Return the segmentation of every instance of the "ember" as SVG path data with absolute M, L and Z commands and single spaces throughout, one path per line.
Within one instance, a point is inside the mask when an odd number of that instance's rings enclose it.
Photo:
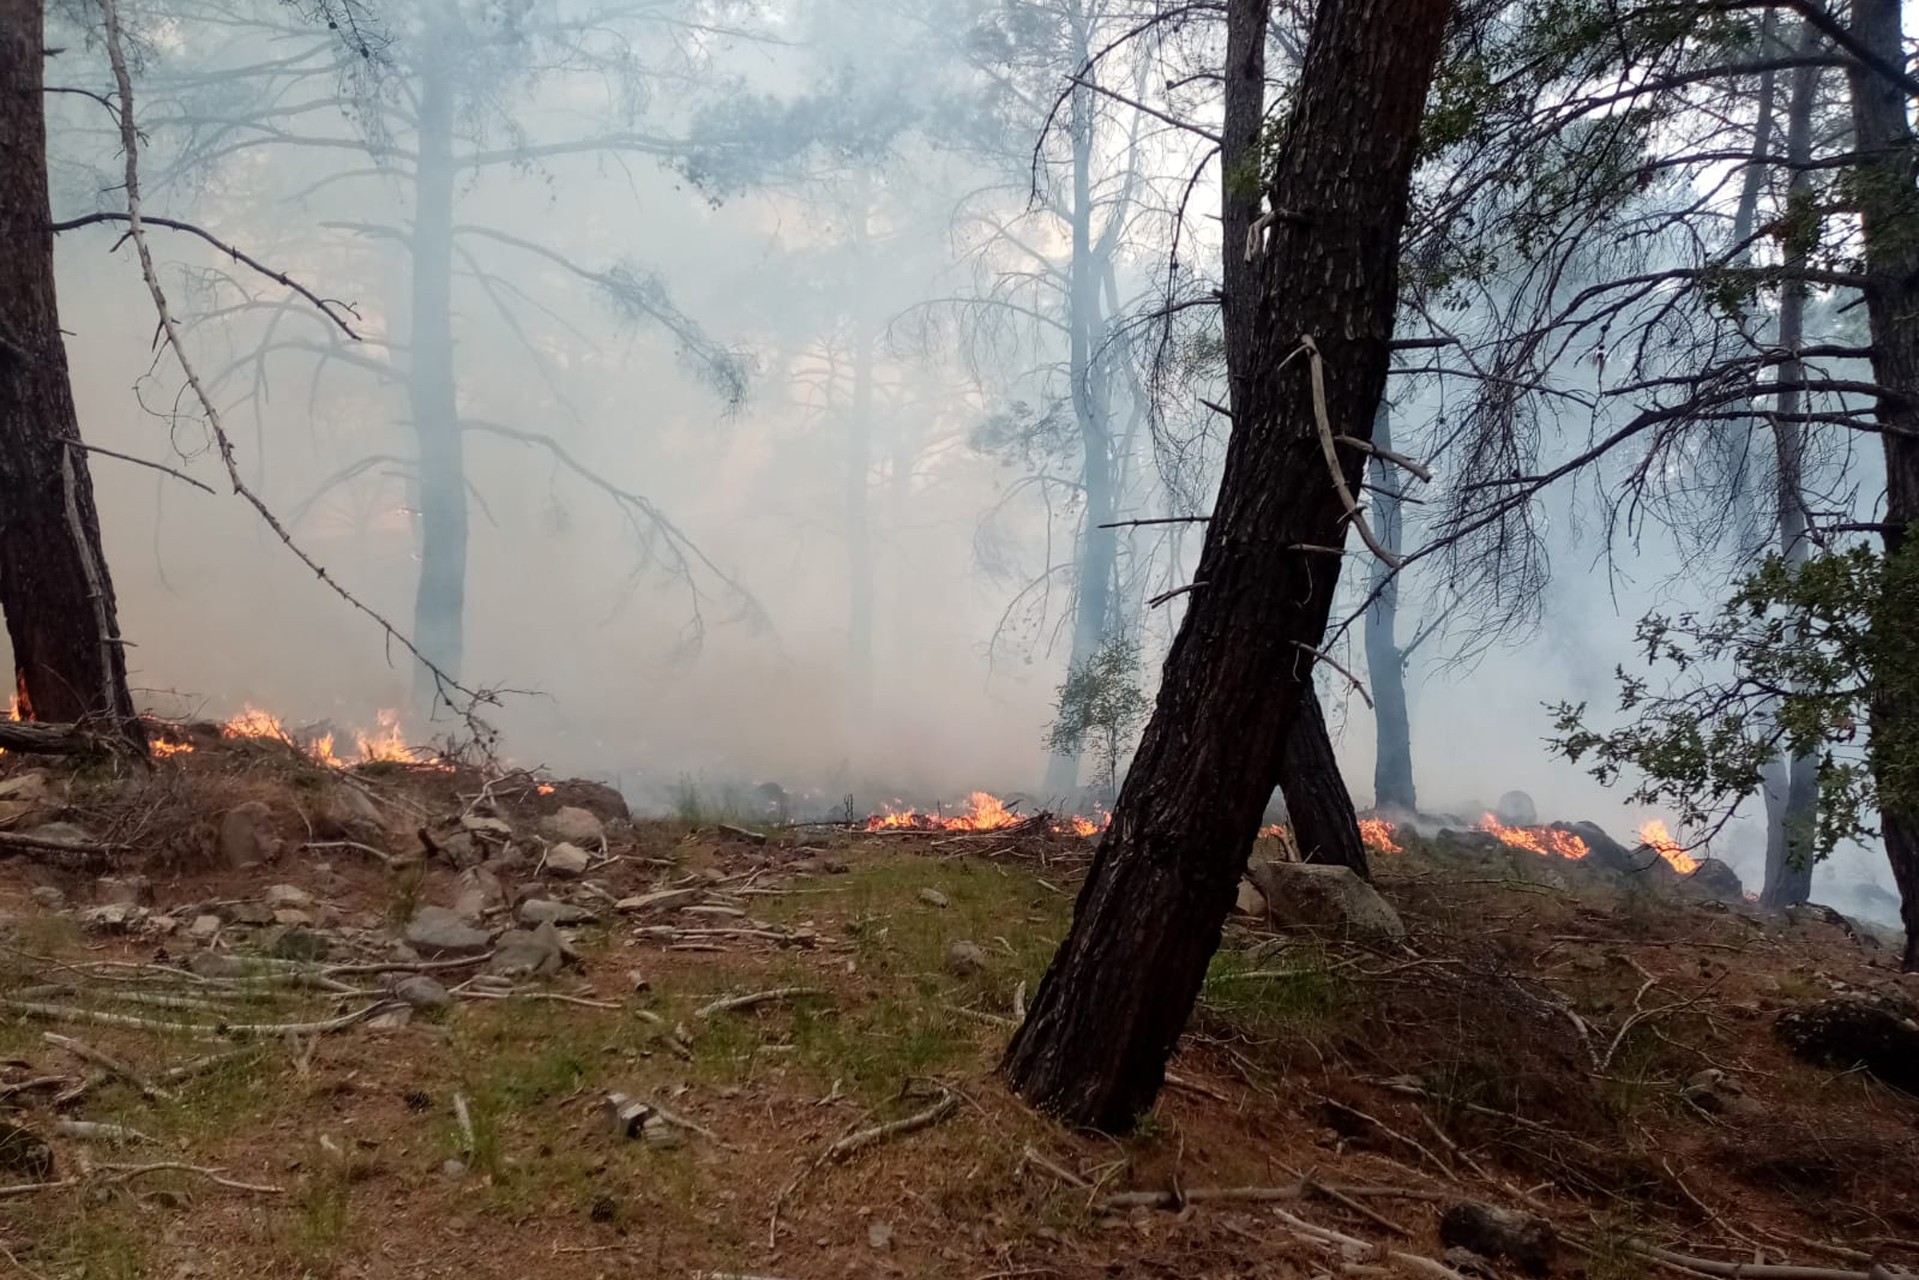
M 1661 820 L 1653 819 L 1642 824 L 1637 833 L 1642 844 L 1656 852 L 1679 874 L 1688 875 L 1698 870 L 1701 864 L 1699 859 L 1694 858 L 1671 835 L 1665 824 Z
M 1500 823 L 1494 815 L 1487 813 L 1482 818 L 1479 829 L 1490 834 L 1508 846 L 1526 850 L 1542 856 L 1555 856 L 1574 860 L 1586 857 L 1589 851 L 1584 841 L 1571 833 L 1543 827 L 1509 827 Z

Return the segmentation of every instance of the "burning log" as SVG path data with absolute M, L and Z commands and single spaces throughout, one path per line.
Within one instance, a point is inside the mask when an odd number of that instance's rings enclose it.
M 40 754 L 80 754 L 104 749 L 109 745 L 107 739 L 79 725 L 10 720 L 0 720 L 0 749 Z

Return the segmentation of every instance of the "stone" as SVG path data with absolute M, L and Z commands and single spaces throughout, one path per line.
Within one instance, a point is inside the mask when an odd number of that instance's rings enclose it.
M 894 1238 L 894 1228 L 889 1224 L 876 1222 L 868 1225 L 867 1236 L 869 1247 L 875 1250 L 885 1251 L 890 1249 Z
M 219 916 L 211 914 L 201 914 L 195 916 L 188 928 L 189 936 L 197 940 L 209 941 L 218 936 L 223 924 Z
M 36 885 L 31 892 L 32 900 L 41 907 L 51 910 L 61 910 L 66 904 L 66 897 L 63 891 L 56 886 L 50 885 Z
M 475 927 L 452 910 L 436 906 L 425 906 L 420 908 L 405 930 L 404 940 L 419 956 L 442 957 L 472 955 L 486 951 L 491 944 L 488 933 Z
M 261 902 L 244 902 L 234 904 L 226 910 L 231 923 L 254 926 L 265 926 L 274 923 L 274 913 L 272 908 Z
M 314 916 L 309 912 L 291 908 L 284 908 L 273 911 L 273 923 L 285 927 L 307 927 L 314 923 Z
M 1763 1105 L 1750 1098 L 1736 1078 L 1717 1068 L 1705 1068 L 1690 1077 L 1682 1089 L 1681 1096 L 1701 1110 L 1716 1115 L 1742 1114 L 1755 1116 L 1764 1112 Z
M 438 844 L 440 849 L 457 868 L 463 869 L 478 865 L 483 859 L 482 848 L 471 833 L 461 831 L 439 839 Z
M 1539 819 L 1535 802 L 1529 794 L 1521 790 L 1510 790 L 1500 796 L 1495 805 L 1495 815 L 1502 825 L 1513 827 L 1526 827 L 1539 825 Z
M 0 781 L 0 799 L 29 804 L 45 803 L 56 798 L 46 769 L 31 769 Z
M 1259 890 L 1248 881 L 1242 880 L 1239 885 L 1235 906 L 1235 910 L 1241 914 L 1259 917 L 1265 916 L 1267 909 L 1266 900 Z
M 591 862 L 591 856 L 583 849 L 569 842 L 561 842 L 548 849 L 543 866 L 548 873 L 565 878 L 574 878 L 583 874 Z
M 302 961 L 316 961 L 325 959 L 330 949 L 330 943 L 326 937 L 308 928 L 296 925 L 279 929 L 267 944 L 266 953 L 274 958 Z
M 1448 1247 L 1464 1249 L 1485 1258 L 1509 1260 L 1523 1275 L 1540 1276 L 1550 1273 L 1559 1247 L 1554 1225 L 1538 1215 L 1469 1202 L 1450 1204 L 1441 1216 L 1439 1231 L 1441 1242 Z
M 624 821 L 630 817 L 630 810 L 625 798 L 617 789 L 602 783 L 579 779 L 569 779 L 552 784 L 551 800 L 559 806 L 575 806 L 586 810 L 605 822 Z
M 51 1147 L 33 1131 L 8 1121 L 0 1121 L 0 1171 L 8 1175 L 10 1181 L 43 1182 L 51 1179 L 54 1168 L 54 1155 Z
M 410 1006 L 400 1005 L 384 1010 L 368 1019 L 365 1024 L 369 1029 L 385 1031 L 402 1029 L 410 1025 L 414 1011 Z
M 116 933 L 123 932 L 146 915 L 144 909 L 135 905 L 120 903 L 110 903 L 87 910 L 82 915 L 82 922 L 90 929 L 104 933 Z
M 268 860 L 278 851 L 279 842 L 271 833 L 272 812 L 264 802 L 248 801 L 236 806 L 223 817 L 218 836 L 218 846 L 222 858 L 229 867 L 237 869 L 253 866 Z
M 1248 868 L 1248 876 L 1265 898 L 1272 918 L 1282 926 L 1324 932 L 1377 942 L 1396 943 L 1404 940 L 1408 932 L 1396 912 L 1374 889 L 1345 866 L 1278 862 L 1257 860 Z
M 1689 896 L 1720 902 L 1735 903 L 1744 901 L 1743 884 L 1738 876 L 1728 864 L 1716 858 L 1703 858 L 1694 871 L 1679 880 L 1680 891 Z
M 392 983 L 391 990 L 394 996 L 418 1011 L 440 1011 L 451 1007 L 454 1002 L 453 997 L 444 985 L 426 974 L 403 975 Z
M 153 901 L 153 888 L 150 880 L 143 876 L 100 876 L 95 883 L 96 898 L 101 902 L 128 905 L 150 905 Z
M 577 845 L 599 845 L 604 841 L 605 833 L 602 820 L 589 810 L 573 806 L 564 806 L 541 820 L 540 830 L 549 840 Z
M 209 950 L 201 950 L 193 953 L 187 960 L 187 967 L 199 977 L 213 979 L 229 979 L 241 977 L 247 972 L 247 967 L 241 959 L 228 953 Z
M 503 842 L 511 840 L 514 834 L 512 826 L 504 820 L 497 817 L 493 817 L 468 814 L 461 817 L 461 826 L 468 832 L 482 837 L 496 839 Z
M 304 890 L 289 884 L 276 884 L 268 887 L 264 892 L 263 899 L 268 906 L 277 909 L 297 909 L 311 907 L 314 903 L 313 896 Z
M 1884 994 L 1837 997 L 1783 1012 L 1775 1024 L 1775 1033 L 1796 1056 L 1816 1066 L 1847 1072 L 1861 1067 L 1890 1086 L 1908 1093 L 1919 1093 L 1919 1026 L 1913 1003 L 1898 995 Z
M 920 890 L 918 894 L 919 900 L 933 907 L 943 909 L 950 907 L 950 900 L 947 895 L 935 888 L 925 887 Z
M 544 899 L 527 899 L 521 903 L 516 916 L 522 925 L 533 928 L 543 923 L 565 926 L 588 923 L 596 919 L 592 912 L 576 905 Z
M 674 1149 L 684 1144 L 684 1136 L 679 1129 L 654 1111 L 646 1116 L 641 1127 L 641 1136 L 646 1145 L 662 1149 Z
M 496 943 L 496 950 L 484 969 L 488 974 L 512 978 L 542 976 L 557 972 L 565 962 L 565 950 L 552 923 L 547 922 L 530 931 L 515 929 L 502 934 Z
M 950 974 L 963 977 L 980 973 L 987 967 L 988 957 L 984 949 L 975 942 L 961 939 L 950 944 L 946 957 L 946 967 Z
M 461 1179 L 467 1174 L 467 1167 L 461 1160 L 450 1158 L 443 1162 L 441 1168 L 443 1175 L 451 1179 Z
M 170 936 L 179 930 L 180 923 L 178 919 L 170 915 L 154 915 L 147 920 L 145 927 L 149 933 L 159 936 Z

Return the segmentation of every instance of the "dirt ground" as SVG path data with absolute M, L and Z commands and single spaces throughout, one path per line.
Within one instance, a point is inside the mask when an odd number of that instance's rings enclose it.
M 113 845 L 117 883 L 35 851 L 0 865 L 0 1096 L 11 1122 L 52 1147 L 50 1169 L 0 1139 L 0 1241 L 11 1269 L 43 1277 L 609 1277 L 616 1276 L 1207 1277 L 1507 1273 L 1511 1263 L 1449 1255 L 1437 1227 L 1448 1204 L 1468 1200 L 1543 1213 L 1563 1238 L 1554 1271 L 1617 1280 L 1658 1272 L 1823 1280 L 1919 1264 L 1919 1105 L 1864 1072 L 1805 1066 L 1773 1034 L 1780 1011 L 1842 992 L 1919 992 L 1876 947 L 1813 912 L 1790 918 L 1579 881 L 1505 857 L 1471 865 L 1407 835 L 1405 854 L 1377 856 L 1377 885 L 1411 930 L 1407 945 L 1373 949 L 1235 917 L 1156 1112 L 1124 1140 L 1069 1133 L 1020 1106 L 993 1073 L 1014 1019 L 1066 927 L 1091 842 L 1042 832 L 872 833 L 827 827 L 775 828 L 764 845 L 708 822 L 628 823 L 610 812 L 584 874 L 561 877 L 524 852 L 564 803 L 608 809 L 596 791 L 524 777 L 386 766 L 330 771 L 275 751 L 202 745 L 147 780 L 53 767 L 42 806 Z M 426 970 L 452 994 L 441 1012 L 398 1005 L 390 984 L 417 965 L 393 946 L 422 905 L 453 906 L 479 883 L 486 927 L 507 928 L 524 898 L 574 905 L 594 918 L 561 928 L 578 958 L 551 976 L 485 985 L 469 957 Z M 632 1137 L 614 1132 L 602 1104 L 610 1091 L 654 1107 L 661 1117 Z M 452 864 L 490 852 L 497 892 Z M 231 866 L 240 838 L 259 841 L 259 865 Z M 1815 1266 L 1832 1274 L 1751 1272 L 1753 1264 Z M 225 816 L 248 804 L 257 831 L 236 833 Z M 709 1010 L 715 1000 L 770 991 L 762 1002 Z M 0 785 L 28 766 L 5 758 Z

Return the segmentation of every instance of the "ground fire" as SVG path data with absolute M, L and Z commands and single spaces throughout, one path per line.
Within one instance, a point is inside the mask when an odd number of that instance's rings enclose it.
M 1663 821 L 1652 819 L 1641 825 L 1637 833 L 1639 839 L 1647 847 L 1652 849 L 1679 874 L 1688 875 L 1698 870 L 1701 864 L 1700 860 L 1693 857 L 1674 839 Z
M 1585 858 L 1589 851 L 1585 841 L 1571 833 L 1547 827 L 1513 827 L 1502 824 L 1493 814 L 1488 813 L 1482 816 L 1479 828 L 1508 846 L 1529 851 L 1544 856 L 1554 856 L 1575 860 Z

